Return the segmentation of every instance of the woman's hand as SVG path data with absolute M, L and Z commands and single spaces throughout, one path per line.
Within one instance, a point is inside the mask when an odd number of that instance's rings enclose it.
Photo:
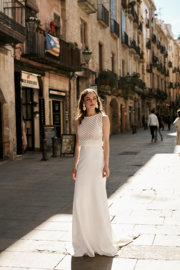
M 72 179 L 75 180 L 76 180 L 76 176 L 77 170 L 74 166 L 73 168 L 72 173 Z
M 109 177 L 110 173 L 109 169 L 107 165 L 104 165 L 104 166 L 102 174 L 103 179 L 105 177 Z

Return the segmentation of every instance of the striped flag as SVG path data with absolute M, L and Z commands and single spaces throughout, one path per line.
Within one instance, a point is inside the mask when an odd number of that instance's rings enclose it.
M 60 46 L 58 38 L 52 36 L 45 32 L 46 38 L 46 44 L 45 51 L 50 53 L 58 57 L 59 55 L 60 50 Z

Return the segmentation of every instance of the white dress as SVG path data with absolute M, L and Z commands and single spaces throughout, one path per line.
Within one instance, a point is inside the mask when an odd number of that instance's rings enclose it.
M 103 134 L 102 127 L 102 118 L 104 116 L 100 113 L 93 116 L 85 117 L 82 122 L 78 127 L 78 135 L 81 147 L 79 159 L 77 167 L 77 172 L 75 184 L 75 188 L 73 206 L 73 216 L 72 237 L 73 251 L 71 255 L 78 257 L 82 256 L 86 254 L 90 257 L 94 257 L 96 254 L 110 256 L 115 256 L 117 252 L 117 246 L 122 246 L 132 242 L 133 237 L 127 239 L 122 239 L 121 243 L 116 240 L 116 246 L 113 242 L 113 237 L 107 200 L 106 185 L 106 178 L 102 178 L 102 174 L 104 162 L 104 154 L 102 144 L 102 138 Z
M 180 118 L 178 117 L 177 117 L 174 122 L 173 124 L 174 124 L 177 129 L 176 144 L 176 145 L 180 145 Z

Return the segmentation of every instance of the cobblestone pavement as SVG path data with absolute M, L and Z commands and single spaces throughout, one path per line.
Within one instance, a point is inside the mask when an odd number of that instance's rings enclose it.
M 28 153 L 14 161 L 0 164 L 0 270 L 28 270 L 42 269 L 77 270 L 153 270 L 170 270 L 180 270 L 180 155 L 174 154 L 175 138 L 175 128 L 168 132 L 166 127 L 164 133 L 164 140 L 156 143 L 150 143 L 150 137 L 149 130 L 139 129 L 137 134 L 128 133 L 111 136 L 110 141 L 111 148 L 110 161 L 111 174 L 107 181 L 107 193 L 112 225 L 117 236 L 122 231 L 140 232 L 141 236 L 128 246 L 122 248 L 116 257 L 110 258 L 102 256 L 75 258 L 63 254 L 63 246 L 65 242 L 71 241 L 72 203 L 73 198 L 74 182 L 71 178 L 71 171 L 73 163 L 73 157 L 51 158 L 50 152 L 48 161 L 42 162 L 40 153 Z

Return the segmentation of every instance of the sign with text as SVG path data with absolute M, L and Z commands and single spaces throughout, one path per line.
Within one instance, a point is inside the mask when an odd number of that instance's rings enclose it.
M 52 148 L 52 138 L 55 137 L 56 137 L 56 127 L 52 125 L 45 125 L 43 126 L 44 130 L 44 138 L 47 139 L 47 148 L 50 149 Z
M 61 154 L 73 154 L 74 156 L 75 150 L 75 145 L 76 135 L 74 134 L 62 134 L 61 149 Z
M 38 89 L 39 89 L 38 76 L 29 74 L 28 73 L 22 72 L 21 77 L 22 86 L 25 87 L 33 88 Z

